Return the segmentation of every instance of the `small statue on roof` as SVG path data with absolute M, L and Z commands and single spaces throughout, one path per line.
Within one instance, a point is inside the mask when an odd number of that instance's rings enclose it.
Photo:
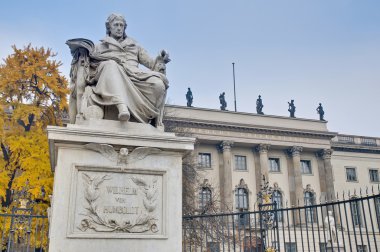
M 319 105 L 316 110 L 317 110 L 318 115 L 319 113 L 319 117 L 320 119 L 318 120 L 325 121 L 324 118 L 324 113 L 325 113 L 321 103 L 319 103 Z
M 257 100 L 256 103 L 256 108 L 257 114 L 262 114 L 262 115 L 264 114 L 262 110 L 264 106 L 262 102 L 261 95 L 259 95 Z
M 186 92 L 187 107 L 192 107 L 193 99 L 193 95 L 191 90 L 189 86 L 187 93 Z
M 291 102 L 288 102 L 289 107 L 288 110 L 290 113 L 290 117 L 294 118 L 295 116 L 295 114 L 296 108 L 294 104 L 294 100 L 292 98 Z
M 219 98 L 221 106 L 220 107 L 221 110 L 226 110 L 227 104 L 226 100 L 225 99 L 225 92 L 224 92 L 220 94 Z

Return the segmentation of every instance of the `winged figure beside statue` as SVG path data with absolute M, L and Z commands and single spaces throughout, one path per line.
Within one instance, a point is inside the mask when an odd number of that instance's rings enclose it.
M 97 45 L 87 39 L 71 39 L 66 42 L 70 49 L 73 57 L 70 75 L 71 79 L 70 88 L 71 89 L 69 114 L 71 124 L 79 120 L 94 119 L 106 119 L 147 123 L 151 124 L 156 127 L 162 126 L 163 111 L 168 83 L 166 76 L 166 64 L 170 61 L 168 52 L 162 50 L 156 58 L 151 58 L 145 50 L 132 38 L 126 35 L 125 31 L 127 24 L 123 16 L 118 14 L 111 14 L 106 21 L 106 37 Z M 140 64 L 146 67 L 146 69 L 139 68 Z
M 111 161 L 115 162 L 118 166 L 123 166 L 143 159 L 150 155 L 159 154 L 161 153 L 161 150 L 157 148 L 147 147 L 136 147 L 130 154 L 127 148 L 120 148 L 119 153 L 116 151 L 112 145 L 95 143 L 89 143 L 83 146 L 86 148 L 98 152 L 105 157 Z

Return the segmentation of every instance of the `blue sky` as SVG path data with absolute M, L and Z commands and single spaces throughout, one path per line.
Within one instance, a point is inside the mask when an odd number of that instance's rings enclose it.
M 194 0 L 190 1 L 172 0 L 151 1 L 143 0 L 136 1 L 104 0 L 73 1 L 69 0 L 53 1 L 42 0 L 28 1 L 2 1 L 0 12 L 0 59 L 5 58 L 11 51 L 11 44 L 20 47 L 31 42 L 33 46 L 49 47 L 58 53 L 57 57 L 63 64 L 61 70 L 68 77 L 71 57 L 65 41 L 72 38 L 82 37 L 97 41 L 105 36 L 105 20 L 111 12 L 124 14 L 128 23 L 127 34 L 136 39 L 153 57 L 162 49 L 168 50 L 172 60 L 168 66 L 167 73 L 170 83 L 167 100 L 173 104 L 186 105 L 185 94 L 188 86 L 192 88 L 195 107 L 219 108 L 218 95 L 225 90 L 229 110 L 234 110 L 233 101 L 232 62 L 235 62 L 237 94 L 237 111 L 255 112 L 255 101 L 258 95 L 262 95 L 265 114 L 287 116 L 287 102 L 294 98 L 297 109 L 296 117 L 317 119 L 316 107 L 320 101 L 324 106 L 329 130 L 341 133 L 380 137 L 380 0 L 320 0 L 316 1 L 300 0 L 237 0 L 233 1 L 219 0 Z

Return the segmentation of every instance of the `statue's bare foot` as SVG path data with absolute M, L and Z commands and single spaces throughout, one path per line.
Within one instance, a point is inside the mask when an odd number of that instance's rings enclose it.
M 126 113 L 119 113 L 118 118 L 120 121 L 128 121 L 130 117 L 130 113 L 128 112 Z
M 121 121 L 128 121 L 130 117 L 130 114 L 128 109 L 126 105 L 122 104 L 118 104 L 120 105 L 117 105 L 117 107 L 119 111 L 118 119 Z

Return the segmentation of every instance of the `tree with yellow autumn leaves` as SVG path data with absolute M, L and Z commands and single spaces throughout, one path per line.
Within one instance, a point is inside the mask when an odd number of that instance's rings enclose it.
M 66 78 L 59 71 L 62 62 L 53 59 L 56 55 L 49 49 L 33 47 L 29 45 L 21 49 L 13 46 L 13 53 L 6 58 L 0 68 L 0 138 L 2 155 L 0 155 L 0 196 L 3 209 L 13 207 L 14 195 L 23 190 L 33 202 L 37 202 L 37 209 L 45 211 L 49 204 L 49 197 L 52 193 L 53 177 L 50 167 L 48 148 L 48 142 L 45 130 L 47 125 L 62 125 L 62 112 L 67 108 L 68 83 Z

